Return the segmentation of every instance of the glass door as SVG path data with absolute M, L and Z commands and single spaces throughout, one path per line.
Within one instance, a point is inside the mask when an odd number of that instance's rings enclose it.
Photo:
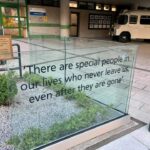
M 71 13 L 70 16 L 70 23 L 71 21 L 70 26 L 71 24 L 70 29 L 70 36 L 74 37 L 78 37 L 78 33 L 79 29 L 78 30 L 79 24 L 79 13 Z
M 18 37 L 20 36 L 20 32 L 19 19 L 19 10 L 17 9 L 20 9 L 14 6 L 1 5 L 1 21 L 4 31 L 4 35 L 12 35 L 14 37 Z

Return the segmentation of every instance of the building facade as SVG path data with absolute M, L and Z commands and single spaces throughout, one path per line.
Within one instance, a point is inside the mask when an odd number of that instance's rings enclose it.
M 1 10 L 0 20 L 1 30 L 3 30 L 5 34 L 9 34 L 15 37 L 27 37 L 36 38 L 40 37 L 53 38 L 67 38 L 71 36 L 76 37 L 100 38 L 109 37 L 109 31 L 116 19 L 117 14 L 122 10 L 127 9 L 136 9 L 139 7 L 149 6 L 146 1 L 141 3 L 137 1 L 133 2 L 127 1 L 119 3 L 117 1 L 113 1 L 113 4 L 110 0 L 105 1 L 97 0 L 93 1 L 87 0 L 78 1 L 80 0 L 53 0 L 49 1 L 45 0 L 44 1 L 40 0 L 36 1 L 30 0 L 0 0 L 0 12 Z

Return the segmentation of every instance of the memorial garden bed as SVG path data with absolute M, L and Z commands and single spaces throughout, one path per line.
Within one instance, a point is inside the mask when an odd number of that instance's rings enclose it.
M 79 92 L 75 90 L 70 90 L 73 88 L 68 87 L 63 84 L 51 84 L 50 86 L 44 87 L 40 86 L 42 81 L 42 77 L 38 75 L 25 73 L 23 80 L 19 80 L 17 84 L 18 89 L 25 83 L 30 83 L 30 85 L 36 84 L 40 85 L 37 88 L 23 93 L 20 90 L 15 98 L 15 103 L 11 106 L 11 114 L 12 134 L 11 138 L 6 143 L 12 145 L 17 149 L 22 150 L 20 149 L 28 150 L 39 145 L 46 144 L 57 139 L 67 135 L 78 131 L 84 128 L 90 127 L 94 124 L 99 122 L 99 120 L 103 121 L 107 118 L 105 118 L 109 112 L 107 107 L 105 107 L 93 101 L 83 93 Z M 33 96 L 35 92 L 37 94 L 43 93 L 43 90 L 48 91 L 53 94 L 63 90 L 63 91 L 74 91 L 72 92 L 66 92 L 59 96 L 51 99 L 44 99 L 44 95 L 41 101 L 38 100 L 34 102 L 34 104 L 27 100 L 31 92 Z M 52 108 L 55 104 L 55 113 L 53 117 L 54 120 L 50 120 L 49 121 L 48 116 L 40 119 L 35 117 L 43 116 L 49 113 L 49 109 L 53 113 L 54 108 Z M 37 111 L 44 114 L 35 115 L 33 111 Z M 62 109 L 66 109 L 64 115 L 64 117 Z M 51 77 L 49 77 L 49 80 L 55 80 Z M 61 106 L 61 109 L 59 105 L 57 108 L 58 102 Z M 35 125 L 39 122 L 39 126 Z M 44 124 L 40 124 L 41 121 Z M 19 99 L 22 97 L 24 99 Z M 66 108 L 65 107 L 65 102 L 66 104 Z M 45 105 L 49 107 L 45 107 Z M 32 107 L 32 108 L 27 107 Z

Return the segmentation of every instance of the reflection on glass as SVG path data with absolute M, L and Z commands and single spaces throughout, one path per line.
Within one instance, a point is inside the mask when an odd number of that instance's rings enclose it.
M 24 7 L 20 7 L 20 16 L 22 17 L 26 17 L 26 8 Z
M 6 18 L 8 17 L 3 17 L 3 23 L 4 27 L 18 27 L 18 18 L 8 18 L 10 17 Z
M 86 131 L 92 128 L 102 125 L 115 119 L 117 119 L 126 115 L 128 107 L 129 91 L 131 90 L 132 74 L 132 70 L 134 63 L 135 54 L 134 45 L 130 51 L 131 46 L 124 45 L 120 45 L 117 49 L 111 45 L 110 49 L 108 42 L 97 40 L 75 39 L 71 39 L 68 41 L 48 40 L 42 39 L 30 39 L 26 40 L 27 48 L 22 54 L 23 67 L 23 78 L 19 79 L 16 79 L 16 83 L 11 86 L 15 88 L 17 84 L 18 91 L 9 107 L 11 115 L 11 122 L 10 122 L 12 129 L 6 141 L 5 142 L 7 146 L 14 146 L 15 150 L 29 150 L 45 144 L 51 143 L 67 136 L 70 136 L 78 132 Z M 11 61 L 7 66 L 9 71 L 11 65 Z M 10 129 L 5 126 L 4 131 L 8 131 Z M 0 118 L 0 122 L 2 122 L 4 118 Z M 10 84 L 12 84 L 11 80 L 9 79 Z
M 20 18 L 20 20 L 21 26 L 22 26 L 26 27 L 27 25 L 27 23 L 26 18 Z
M 5 29 L 4 32 L 5 36 L 6 35 L 19 36 L 19 30 L 17 29 Z
M 27 36 L 27 28 L 23 28 L 22 27 L 21 32 L 22 37 L 27 38 L 28 34 Z
M 6 16 L 18 16 L 17 9 L 16 8 L 2 7 L 2 14 Z

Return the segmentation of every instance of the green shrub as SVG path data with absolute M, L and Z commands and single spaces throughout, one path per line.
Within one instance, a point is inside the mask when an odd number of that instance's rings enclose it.
M 36 74 L 30 74 L 26 72 L 23 76 L 24 80 L 32 84 L 35 83 L 37 83 L 39 86 L 42 82 L 42 77 L 40 75 Z
M 12 103 L 12 100 L 13 98 L 17 93 L 18 92 L 17 87 L 15 77 L 13 72 L 9 72 L 6 74 L 0 74 L 0 105 L 8 105 Z
M 97 119 L 98 115 L 99 115 L 103 118 L 107 117 L 109 107 L 105 107 L 94 101 L 84 93 L 74 90 L 74 92 L 73 93 L 64 95 L 64 99 L 65 98 L 69 100 L 74 100 L 79 107 L 83 109 L 82 110 L 81 112 L 60 123 L 56 123 L 48 128 L 49 129 L 44 130 L 33 128 L 27 130 L 26 132 L 19 136 L 13 136 L 8 142 L 8 144 L 14 145 L 16 149 L 17 150 L 28 150 L 36 147 L 43 144 L 46 144 L 62 137 L 79 131 L 85 128 L 91 127 L 93 124 Z M 27 82 L 31 82 L 33 83 L 37 82 L 40 86 L 42 79 L 42 77 L 38 75 L 31 74 L 25 73 L 24 78 Z M 67 86 L 61 83 L 59 84 L 52 84 L 47 87 L 51 89 L 53 89 L 55 92 L 65 88 L 67 90 L 72 88 Z M 50 77 L 47 79 L 52 80 L 54 78 Z
M 89 109 L 86 109 L 82 111 L 78 114 L 73 116 L 68 120 L 65 121 L 61 123 L 56 123 L 48 129 L 43 131 L 39 129 L 34 128 L 28 129 L 25 133 L 20 136 L 13 136 L 7 143 L 15 146 L 16 150 L 28 150 L 36 147 L 40 145 L 49 143 L 49 142 L 57 139 L 67 135 L 78 131 L 86 127 L 90 127 L 93 122 L 95 121 L 97 112 L 97 107 L 96 105 L 94 106 L 90 106 Z

